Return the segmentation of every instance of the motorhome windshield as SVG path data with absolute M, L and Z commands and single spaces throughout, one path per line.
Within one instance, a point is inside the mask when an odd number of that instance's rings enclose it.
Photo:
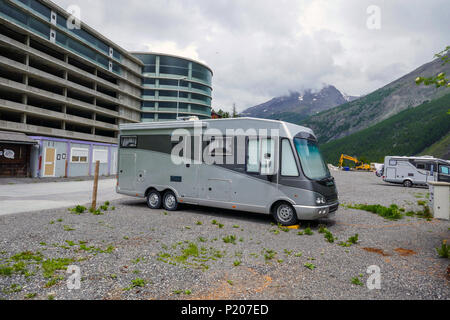
M 327 166 L 324 161 L 318 147 L 317 143 L 311 140 L 304 139 L 298 138 L 294 138 L 294 142 L 296 150 L 300 159 L 301 165 L 304 173 L 309 179 L 316 180 L 320 180 L 331 176 Z

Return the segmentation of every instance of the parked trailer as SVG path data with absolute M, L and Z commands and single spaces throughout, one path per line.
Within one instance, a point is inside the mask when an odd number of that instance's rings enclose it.
M 321 156 L 314 132 L 307 128 L 280 121 L 250 118 L 192 121 L 177 121 L 150 123 L 126 124 L 120 125 L 119 169 L 116 192 L 127 195 L 146 198 L 148 206 L 153 209 L 163 208 L 170 211 L 176 210 L 179 203 L 199 205 L 267 214 L 273 214 L 277 222 L 283 225 L 295 224 L 298 220 L 311 220 L 333 216 L 339 205 L 335 182 Z
M 426 185 L 432 181 L 437 181 L 450 182 L 450 161 L 440 159 L 429 156 L 415 157 L 386 156 L 385 158 L 383 180 L 390 183 L 402 184 L 406 187 L 411 187 L 414 185 Z

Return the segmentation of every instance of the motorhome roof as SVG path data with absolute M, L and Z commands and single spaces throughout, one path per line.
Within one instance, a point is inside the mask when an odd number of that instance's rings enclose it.
M 427 155 L 425 156 L 409 156 L 411 157 L 405 156 L 388 156 L 385 158 L 394 159 L 400 159 L 409 160 L 413 160 L 434 161 L 439 161 L 450 164 L 450 161 L 448 160 L 437 158 L 436 158 L 432 156 L 427 156 Z
M 264 123 L 281 126 L 285 130 L 287 134 L 293 136 L 300 132 L 306 132 L 315 136 L 312 130 L 309 128 L 278 120 L 264 119 L 258 118 L 245 117 L 241 118 L 215 119 L 197 120 L 187 120 L 185 121 L 181 120 L 175 121 L 153 122 L 126 124 L 121 124 L 119 127 L 120 131 L 148 130 L 155 129 L 185 128 L 192 128 L 195 126 L 210 127 L 214 124 L 222 124 L 222 125 L 233 122 L 236 123 L 229 128 L 249 128 L 249 125 L 238 125 L 237 123 L 245 122 Z

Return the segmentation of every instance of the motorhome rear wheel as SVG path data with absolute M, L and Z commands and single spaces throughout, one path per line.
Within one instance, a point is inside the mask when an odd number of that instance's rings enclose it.
M 161 207 L 162 202 L 161 195 L 157 190 L 153 190 L 149 192 L 147 196 L 147 204 L 150 209 L 160 209 Z
M 409 187 L 407 188 L 412 187 L 413 184 L 412 183 L 410 180 L 405 180 L 403 183 L 404 187 Z
M 167 191 L 164 193 L 163 200 L 163 208 L 169 211 L 176 211 L 178 207 L 178 204 L 177 199 L 175 195 L 172 191 Z

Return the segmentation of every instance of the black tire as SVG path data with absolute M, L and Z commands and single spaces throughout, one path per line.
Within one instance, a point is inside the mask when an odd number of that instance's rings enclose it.
M 175 194 L 171 191 L 166 191 L 164 194 L 163 198 L 162 203 L 163 208 L 168 211 L 176 211 L 178 208 L 178 202 Z
M 413 186 L 413 184 L 410 180 L 406 180 L 403 182 L 403 186 L 409 188 Z
M 151 190 L 147 195 L 147 206 L 151 209 L 159 209 L 161 208 L 162 200 L 160 192 L 159 192 L 156 190 Z
M 297 224 L 298 222 L 297 214 L 295 210 L 292 205 L 286 202 L 279 202 L 273 209 L 273 213 L 272 213 L 276 222 L 284 226 L 289 226 Z

